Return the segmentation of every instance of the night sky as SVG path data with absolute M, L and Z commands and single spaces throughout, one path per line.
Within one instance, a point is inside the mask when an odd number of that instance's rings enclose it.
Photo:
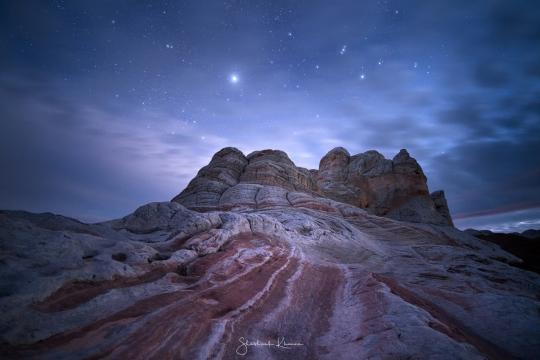
M 375 148 L 389 158 L 405 147 L 419 161 L 428 177 L 431 190 L 444 189 L 457 225 L 513 232 L 540 226 L 540 3 L 536 1 L 180 1 L 0 1 L 0 208 L 54 212 L 92 222 L 123 216 L 145 202 L 170 200 L 221 147 L 234 146 L 246 153 L 265 148 L 285 150 L 297 165 L 317 169 L 320 158 L 333 147 L 344 146 L 352 154 Z

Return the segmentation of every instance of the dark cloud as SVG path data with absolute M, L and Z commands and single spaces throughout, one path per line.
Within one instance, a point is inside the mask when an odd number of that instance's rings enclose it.
M 503 1 L 498 1 L 493 3 L 491 7 L 491 11 L 489 19 L 492 30 L 493 40 L 512 46 L 521 45 L 529 46 L 529 44 L 540 42 L 540 30 L 537 22 L 540 16 L 540 10 L 537 5 L 526 0 L 520 0 L 511 2 Z
M 432 181 L 438 185 L 444 183 L 446 192 L 451 200 L 451 205 L 455 214 L 464 214 L 482 211 L 491 211 L 499 208 L 510 207 L 526 208 L 540 205 L 540 162 L 537 155 L 540 150 L 540 141 L 532 136 L 518 141 L 499 140 L 501 141 L 470 142 L 456 146 L 444 154 L 433 158 L 431 163 Z
M 476 66 L 474 72 L 474 77 L 478 84 L 482 86 L 489 87 L 501 87 L 507 84 L 509 80 L 509 76 L 501 69 L 488 62 L 484 62 Z
M 540 77 L 540 57 L 537 57 L 533 62 L 526 64 L 525 69 L 525 75 L 527 76 L 531 75 L 530 76 Z

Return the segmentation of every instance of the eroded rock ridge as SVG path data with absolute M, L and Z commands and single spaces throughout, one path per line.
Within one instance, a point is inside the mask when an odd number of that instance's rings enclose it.
M 284 198 L 291 192 L 301 192 L 353 205 L 366 210 L 372 214 L 405 221 L 443 225 L 453 225 L 444 192 L 439 190 L 429 195 L 427 180 L 420 165 L 403 149 L 391 160 L 387 159 L 381 154 L 373 150 L 351 156 L 346 149 L 339 147 L 327 153 L 321 160 L 318 170 L 309 170 L 295 165 L 283 151 L 275 150 L 256 151 L 246 156 L 236 148 L 225 148 L 216 153 L 208 165 L 202 168 L 186 189 L 172 200 L 194 210 L 213 210 L 230 208 L 230 197 L 235 197 L 234 205 L 252 207 L 259 203 L 257 197 L 262 187 L 257 185 L 280 187 L 282 190 L 268 194 L 268 190 L 264 191 L 266 203 L 273 205 L 287 202 Z M 236 201 L 236 196 L 242 196 L 241 201 Z

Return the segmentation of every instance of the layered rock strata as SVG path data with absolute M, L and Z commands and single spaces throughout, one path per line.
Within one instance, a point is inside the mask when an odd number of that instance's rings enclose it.
M 453 226 L 444 192 L 438 191 L 430 195 L 425 175 L 416 160 L 410 156 L 406 150 L 402 150 L 391 160 L 385 159 L 383 155 L 373 150 L 352 156 L 343 148 L 339 147 L 332 150 L 321 159 L 318 170 L 310 170 L 296 166 L 283 151 L 275 150 L 257 151 L 245 156 L 236 148 L 226 148 L 216 153 L 208 165 L 201 169 L 185 190 L 172 200 L 192 209 L 201 211 L 221 209 L 223 205 L 227 205 L 227 199 L 233 193 L 251 197 L 250 203 L 255 204 L 254 193 L 244 192 L 248 189 L 254 190 L 258 187 L 247 187 L 240 184 L 254 184 L 279 187 L 289 192 L 295 191 L 350 204 L 365 209 L 372 214 L 388 217 L 404 221 Z

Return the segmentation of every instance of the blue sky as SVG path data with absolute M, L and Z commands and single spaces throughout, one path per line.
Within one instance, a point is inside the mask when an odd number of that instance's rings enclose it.
M 540 47 L 540 6 L 533 1 L 339 1 L 335 2 L 299 1 L 183 1 L 98 1 L 7 1 L 0 3 L 1 33 L 0 116 L 0 161 L 4 174 L 0 179 L 0 208 L 55 212 L 93 222 L 125 215 L 144 202 L 168 200 L 177 194 L 218 149 L 232 145 L 247 153 L 264 147 L 285 150 L 297 165 L 317 169 L 320 158 L 333 147 L 344 146 L 353 154 L 375 148 L 389 158 L 405 147 L 421 163 L 428 177 L 431 190 L 444 189 L 458 226 L 510 230 L 540 227 Z

